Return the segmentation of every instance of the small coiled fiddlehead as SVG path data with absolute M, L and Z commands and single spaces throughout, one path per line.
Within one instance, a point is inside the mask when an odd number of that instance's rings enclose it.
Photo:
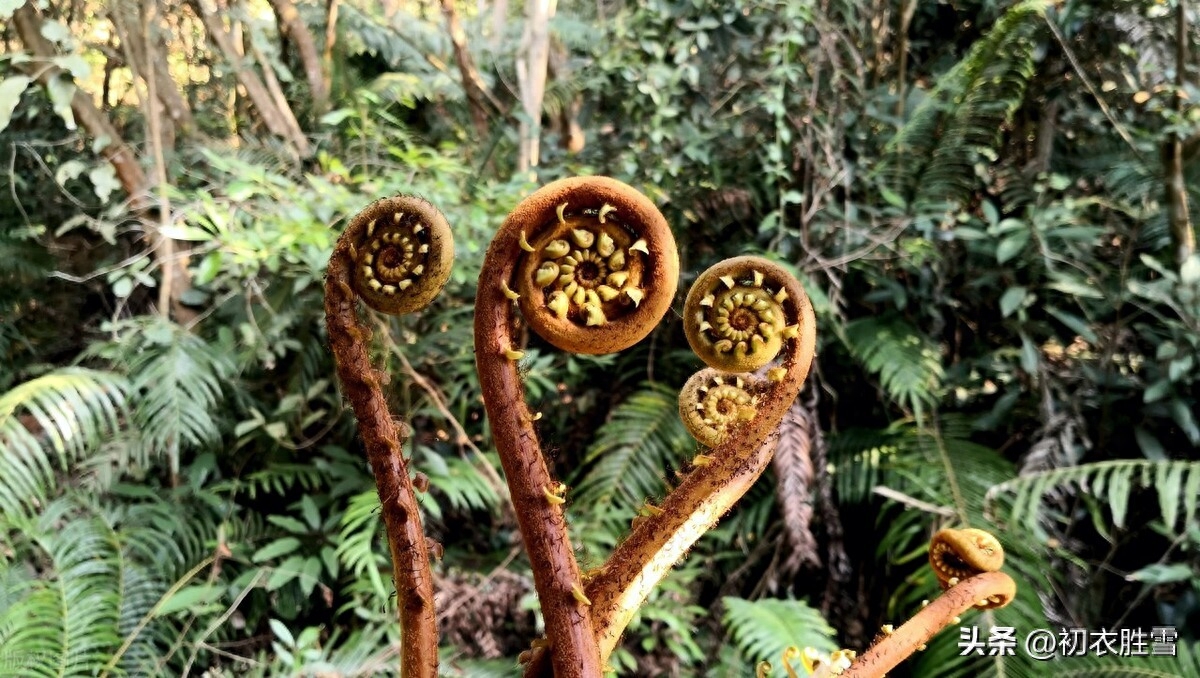
M 527 406 L 516 362 L 524 355 L 516 344 L 514 300 L 531 327 L 548 342 L 564 350 L 594 354 L 623 350 L 648 335 L 668 310 L 678 282 L 678 258 L 672 234 L 663 217 L 650 201 L 623 183 L 604 177 L 563 179 L 544 186 L 522 201 L 506 219 L 486 252 L 478 287 L 474 328 L 477 369 L 494 442 L 499 453 L 530 562 L 545 622 L 549 659 L 555 678 L 594 678 L 601 674 L 602 663 L 590 613 L 591 599 L 586 595 L 567 532 L 563 510 L 565 486 L 551 478 L 534 427 L 536 416 Z
M 384 377 L 371 366 L 368 351 L 369 330 L 359 321 L 355 302 L 356 296 L 378 311 L 396 315 L 416 310 L 429 304 L 445 285 L 453 258 L 453 244 L 449 225 L 439 211 L 424 200 L 404 195 L 377 201 L 355 216 L 338 240 L 330 259 L 325 286 L 326 322 L 338 376 L 358 422 L 360 435 L 375 477 L 392 558 L 402 636 L 401 670 L 403 678 L 436 678 L 438 639 L 428 545 L 424 536 L 414 489 L 401 448 L 408 435 L 407 425 L 392 419 L 380 385 Z
M 903 625 L 886 633 L 883 638 L 856 659 L 843 674 L 843 678 L 878 678 L 923 647 L 927 641 L 944 628 L 959 619 L 959 615 L 973 608 L 993 609 L 1005 606 L 1015 597 L 1016 585 L 1012 578 L 999 570 L 1004 560 L 1003 549 L 995 537 L 983 530 L 969 528 L 961 530 L 945 529 L 935 534 L 930 544 L 930 566 L 945 591 Z
M 375 202 L 355 217 L 343 236 L 350 238 L 348 251 L 355 265 L 351 279 L 354 290 L 372 308 L 388 314 L 399 315 L 422 309 L 430 304 L 444 286 L 450 275 L 454 256 L 453 242 L 449 226 L 444 217 L 435 207 L 422 199 L 406 196 L 399 196 Z
M 685 333 L 694 352 L 710 367 L 733 373 L 749 372 L 763 367 L 777 356 L 785 339 L 795 339 L 800 329 L 795 319 L 788 325 L 783 306 L 790 294 L 787 289 L 767 278 L 766 271 L 782 271 L 777 265 L 757 257 L 736 257 L 718 263 L 700 275 L 689 292 L 684 309 Z
M 753 419 L 757 411 L 757 405 L 762 386 L 753 375 L 730 375 L 711 368 L 705 368 L 693 375 L 682 387 L 679 398 L 679 408 L 681 419 L 689 432 L 699 443 L 713 448 L 723 442 L 733 428 Z

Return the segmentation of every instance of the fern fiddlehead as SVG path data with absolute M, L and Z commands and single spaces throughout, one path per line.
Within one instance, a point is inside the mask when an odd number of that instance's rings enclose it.
M 685 333 L 694 352 L 709 366 L 727 372 L 748 372 L 761 368 L 777 356 L 785 339 L 796 339 L 800 328 L 798 319 L 787 325 L 784 305 L 791 293 L 781 281 L 792 277 L 775 264 L 756 257 L 737 257 L 717 263 L 700 275 L 690 290 L 684 307 Z
M 993 609 L 1005 606 L 1015 597 L 1016 585 L 1012 578 L 1000 571 L 1004 559 L 1003 550 L 998 540 L 986 531 L 968 528 L 961 530 L 944 529 L 935 534 L 930 544 L 930 565 L 945 592 L 898 628 L 886 631 L 881 639 L 851 663 L 848 669 L 840 674 L 843 678 L 878 678 L 923 647 L 925 643 L 941 630 L 957 620 L 961 614 L 973 608 Z
M 401 448 L 409 433 L 406 425 L 391 418 L 381 387 L 382 375 L 371 366 L 368 351 L 369 330 L 358 320 L 355 297 L 381 312 L 397 315 L 424 308 L 437 296 L 448 278 L 454 254 L 450 227 L 440 212 L 426 201 L 411 196 L 398 196 L 377 201 L 355 216 L 338 240 L 330 258 L 325 287 L 325 309 L 328 334 L 338 376 L 358 422 L 360 435 L 375 477 L 393 565 L 402 635 L 401 673 L 404 678 L 436 678 L 438 638 L 429 555 L 412 482 Z
M 622 184 L 599 177 L 552 183 L 528 198 L 514 213 L 519 223 L 518 244 L 523 251 L 514 286 L 524 318 L 541 337 L 561 350 L 589 354 L 607 354 L 627 348 L 645 337 L 664 316 L 673 298 L 679 275 L 678 257 L 673 236 L 664 218 L 649 200 Z
M 749 339 L 744 350 L 715 350 L 697 355 L 713 359 L 718 369 L 741 372 L 757 362 L 760 368 L 781 354 L 783 363 L 766 371 L 768 376 L 752 417 L 730 427 L 722 441 L 693 460 L 693 469 L 655 511 L 636 523 L 627 539 L 620 543 L 586 588 L 602 658 L 608 657 L 635 612 L 653 588 L 706 530 L 710 529 L 755 482 L 771 459 L 773 447 L 768 441 L 804 384 L 815 350 L 815 319 L 810 301 L 797 279 L 781 267 L 758 257 L 739 257 L 716 264 L 698 278 L 685 305 L 685 332 L 690 336 L 703 330 L 704 316 L 696 312 L 712 292 L 711 280 L 731 291 L 741 286 L 774 291 L 767 295 L 781 325 L 777 352 L 764 358 L 767 352 Z M 734 356 L 734 362 L 717 359 L 722 356 Z M 755 360 L 746 363 L 741 357 L 753 355 Z M 778 328 L 776 320 L 762 321 Z M 762 311 L 751 303 L 754 314 Z
M 551 478 L 533 424 L 537 416 L 527 407 L 516 362 L 524 355 L 515 344 L 515 301 L 529 325 L 545 340 L 564 350 L 595 354 L 624 350 L 650 333 L 669 308 L 678 280 L 678 254 L 667 222 L 649 200 L 621 182 L 599 176 L 559 180 L 543 187 L 522 201 L 505 220 L 486 253 L 477 293 L 474 327 L 477 368 L 493 440 L 500 455 L 530 562 L 545 621 L 549 661 L 557 678 L 592 678 L 600 675 L 602 664 L 585 591 L 566 529 L 563 509 L 565 486 Z
M 757 411 L 757 404 L 763 387 L 753 375 L 728 375 L 712 368 L 705 368 L 693 375 L 682 387 L 679 398 L 679 410 L 682 421 L 689 432 L 698 442 L 709 447 L 715 447 L 724 441 L 734 427 L 753 419 Z

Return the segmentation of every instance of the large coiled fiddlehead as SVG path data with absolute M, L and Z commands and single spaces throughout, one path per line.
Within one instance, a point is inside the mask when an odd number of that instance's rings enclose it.
M 622 350 L 648 335 L 668 309 L 677 284 L 678 260 L 673 237 L 663 217 L 648 199 L 622 183 L 602 177 L 565 179 L 545 186 L 521 202 L 501 226 L 485 257 L 476 300 L 475 333 L 476 362 L 494 443 L 499 451 L 530 560 L 547 630 L 547 644 L 556 677 L 564 678 L 598 677 L 602 665 L 579 569 L 567 534 L 563 508 L 565 487 L 549 474 L 534 427 L 535 414 L 526 405 L 516 362 L 523 354 L 515 344 L 516 306 L 534 330 L 549 342 L 566 350 L 598 354 Z

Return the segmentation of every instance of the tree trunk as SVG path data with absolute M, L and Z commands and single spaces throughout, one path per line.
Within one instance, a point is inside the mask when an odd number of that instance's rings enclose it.
M 1196 239 L 1190 217 L 1189 203 L 1184 173 L 1184 144 L 1177 132 L 1171 132 L 1163 150 L 1166 178 L 1165 187 L 1168 221 L 1175 246 L 1177 263 L 1181 265 L 1196 252 Z M 1186 0 L 1178 0 L 1176 11 L 1176 68 L 1174 94 L 1174 110 L 1182 118 L 1184 88 L 1187 65 L 1188 40 L 1187 7 Z
M 573 94 L 569 101 L 562 105 L 553 123 L 554 128 L 558 133 L 561 147 L 571 154 L 576 154 L 582 151 L 585 146 L 586 138 L 578 119 L 583 104 L 582 97 L 578 94 Z M 572 76 L 568 61 L 569 56 L 565 47 L 560 40 L 554 40 L 551 46 L 548 63 L 549 77 L 556 81 L 569 83 Z
M 143 78 L 152 77 L 157 100 L 161 103 L 172 123 L 172 127 L 186 136 L 195 129 L 194 117 L 188 102 L 184 99 L 179 86 L 169 73 L 166 59 L 148 59 L 148 51 L 163 50 L 165 43 L 157 33 L 158 25 L 151 26 L 150 35 L 144 37 L 140 30 L 132 30 L 131 27 L 140 25 L 127 3 L 111 2 L 109 8 L 109 15 L 126 52 L 126 59 L 135 75 Z
M 473 62 L 467 43 L 466 37 L 454 5 L 454 0 L 440 0 L 441 8 L 453 46 L 455 55 L 473 123 L 477 133 L 483 138 L 488 132 L 488 120 L 487 105 L 489 101 L 494 102 Z
M 494 0 L 492 10 L 492 26 L 491 45 L 494 50 L 498 50 L 502 46 L 504 36 L 506 29 L 508 6 L 508 0 Z
M 547 75 L 549 52 L 548 22 L 554 11 L 554 0 L 528 0 L 525 30 L 516 63 L 519 90 L 524 116 L 520 123 L 519 134 L 518 172 L 525 173 L 539 164 L 540 146 L 541 112 Z
M 339 0 L 327 0 L 326 13 L 325 43 L 322 55 L 322 64 L 325 76 L 331 83 L 333 76 L 333 55 L 337 37 L 337 25 L 339 9 Z
M 322 63 L 316 48 L 312 33 L 300 16 L 295 4 L 290 0 L 270 0 L 276 16 L 280 32 L 295 44 L 309 85 L 314 107 L 319 114 L 327 110 L 329 102 L 329 86 L 322 68 Z
M 161 235 L 160 224 L 154 222 L 152 215 L 158 207 L 148 194 L 150 184 L 136 156 L 104 113 L 96 107 L 91 96 L 76 87 L 71 104 L 76 122 L 94 139 L 107 139 L 108 143 L 100 150 L 100 155 L 112 165 L 118 179 L 129 198 L 131 210 L 140 218 L 149 239 L 154 258 L 164 274 L 160 290 L 167 290 L 167 296 L 160 298 L 160 309 L 165 315 L 168 308 L 173 308 L 180 323 L 190 320 L 194 315 L 180 303 L 180 297 L 188 285 L 186 262 L 181 263 L 174 251 L 174 241 Z M 42 18 L 29 2 L 14 12 L 13 23 L 17 34 L 27 50 L 44 63 L 24 64 L 20 66 L 36 78 L 44 87 L 57 78 L 69 76 L 49 60 L 56 56 L 56 48 L 41 34 Z M 162 172 L 162 161 L 160 156 L 156 167 Z M 165 175 L 159 186 L 165 191 Z M 163 215 L 163 224 L 168 223 L 168 215 Z M 150 115 L 149 123 L 156 124 Z
M 246 64 L 237 51 L 234 43 L 218 15 L 205 6 L 205 0 L 187 0 L 190 6 L 204 25 L 210 39 L 233 68 L 239 82 L 244 88 L 254 107 L 270 132 L 290 142 L 298 157 L 305 158 L 311 154 L 308 141 L 299 126 L 288 105 L 279 106 L 262 80 L 252 68 Z M 263 65 L 265 70 L 270 65 Z

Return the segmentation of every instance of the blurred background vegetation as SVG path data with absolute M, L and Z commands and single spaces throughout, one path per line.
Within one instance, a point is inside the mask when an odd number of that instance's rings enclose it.
M 390 372 L 393 408 L 413 418 L 412 465 L 430 478 L 425 529 L 445 546 L 435 569 L 446 675 L 508 676 L 540 625 L 531 579 L 483 418 L 471 347 L 472 304 L 483 251 L 504 215 L 535 186 L 562 176 L 602 172 L 636 185 L 658 203 L 677 233 L 685 271 L 677 307 L 695 274 L 724 256 L 757 252 L 791 265 L 815 301 L 820 325 L 818 359 L 769 472 L 682 564 L 635 619 L 613 664 L 625 676 L 745 676 L 789 645 L 864 648 L 882 623 L 900 623 L 937 591 L 924 549 L 936 527 L 967 524 L 996 532 L 1021 593 L 1010 608 L 963 620 L 1018 628 L 1179 629 L 1177 657 L 1077 657 L 1046 665 L 1018 657 L 959 656 L 956 628 L 943 633 L 896 676 L 1200 676 L 1200 460 L 1200 272 L 1192 216 L 1200 174 L 1197 6 L 1184 0 L 760 0 L 532 1 L 484 0 L 0 0 L 0 174 L 0 675 L 374 675 L 397 667 L 394 604 L 374 485 L 334 379 L 324 333 L 321 281 L 333 240 L 349 217 L 376 197 L 413 192 L 440 206 L 455 229 L 458 261 L 450 286 L 431 310 L 399 320 L 373 316 L 378 361 Z M 567 356 L 530 337 L 524 371 L 557 472 L 570 483 L 572 527 L 584 566 L 601 562 L 644 500 L 660 496 L 695 449 L 675 414 L 675 392 L 698 364 L 671 315 L 650 338 L 620 356 Z

